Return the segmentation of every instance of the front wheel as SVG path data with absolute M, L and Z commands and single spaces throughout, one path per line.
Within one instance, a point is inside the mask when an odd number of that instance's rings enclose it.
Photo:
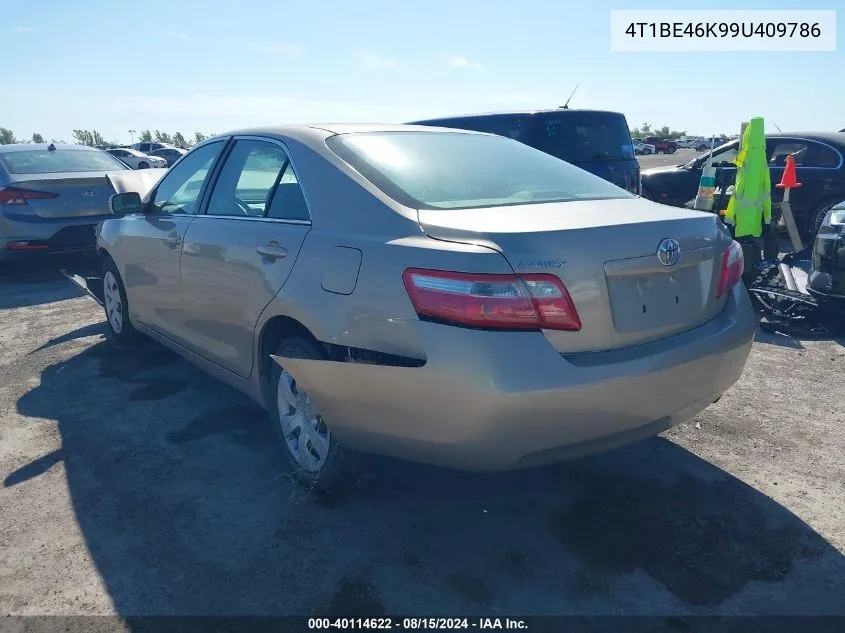
M 109 333 L 113 339 L 123 342 L 136 338 L 137 332 L 130 322 L 128 314 L 128 303 L 124 286 L 116 265 L 111 258 L 107 258 L 103 266 L 103 302 L 107 326 Z
M 148 163 L 145 161 L 141 161 L 138 165 L 138 169 L 146 169 L 150 167 L 149 163 Z
M 807 225 L 808 232 L 811 239 L 814 239 L 816 235 L 819 231 L 826 215 L 830 209 L 834 206 L 835 202 L 827 202 L 820 205 L 810 216 Z
M 343 454 L 321 414 L 317 412 L 308 393 L 298 385 L 295 378 L 281 365 L 274 363 L 272 376 L 276 397 L 271 408 L 272 424 L 282 449 L 291 467 L 296 483 L 316 493 L 329 493 L 341 482 Z M 325 360 L 326 354 L 313 340 L 299 336 L 293 336 L 283 341 L 275 353 L 280 357 Z

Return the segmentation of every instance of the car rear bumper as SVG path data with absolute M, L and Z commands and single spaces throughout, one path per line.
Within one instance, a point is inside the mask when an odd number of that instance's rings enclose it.
M 738 283 L 729 297 L 726 308 L 718 317 L 691 331 L 661 341 L 615 351 L 565 356 L 557 353 L 541 333 L 502 333 L 470 330 L 419 322 L 419 335 L 428 355 L 424 366 L 416 368 L 295 359 L 280 359 L 302 388 L 307 390 L 341 443 L 360 450 L 468 470 L 493 471 L 539 465 L 611 447 L 657 433 L 697 414 L 721 396 L 742 375 L 757 323 L 745 287 Z
M 36 216 L 30 213 L 19 214 L 3 209 L 0 213 L 0 260 L 48 254 L 81 253 L 93 252 L 96 247 L 96 227 L 99 222 L 113 215 L 92 216 L 77 218 L 47 219 Z

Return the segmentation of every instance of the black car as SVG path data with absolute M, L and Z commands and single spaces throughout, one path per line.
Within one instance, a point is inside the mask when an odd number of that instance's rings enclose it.
M 845 201 L 832 207 L 825 217 L 813 244 L 812 251 L 811 268 L 808 279 L 807 291 L 821 302 L 834 302 L 840 307 L 845 306 Z
M 845 198 L 845 133 L 834 132 L 828 133 L 766 134 L 767 158 L 770 166 L 773 203 L 782 199 L 782 190 L 774 188 L 781 179 L 787 155 L 794 154 L 798 181 L 803 185 L 791 191 L 790 198 L 791 208 L 800 230 L 808 237 L 817 232 L 828 210 Z M 642 170 L 642 196 L 669 205 L 682 207 L 696 196 L 702 169 L 710 151 L 684 164 Z M 736 173 L 735 160 L 737 156 L 739 143 L 738 139 L 713 149 L 713 165 L 719 169 L 717 176 L 722 183 L 733 184 Z

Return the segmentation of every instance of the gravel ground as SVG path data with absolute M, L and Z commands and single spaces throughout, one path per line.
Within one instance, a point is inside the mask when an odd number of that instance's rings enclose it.
M 304 614 L 353 616 L 363 613 L 460 614 L 845 614 L 845 402 L 841 397 L 845 347 L 834 341 L 806 342 L 760 334 L 742 381 L 698 417 L 662 436 L 609 453 L 542 469 L 491 476 L 465 474 L 377 458 L 367 459 L 367 477 L 345 494 L 327 499 L 312 498 L 290 483 L 260 409 L 151 341 L 123 350 L 105 340 L 101 309 L 48 267 L 0 279 L 0 608 L 2 615 L 62 614 Z

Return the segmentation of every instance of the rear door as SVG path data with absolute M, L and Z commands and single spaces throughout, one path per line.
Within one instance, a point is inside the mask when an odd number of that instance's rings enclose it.
M 610 112 L 572 110 L 568 111 L 541 113 L 535 116 L 539 123 L 534 126 L 532 140 L 528 143 L 543 151 L 573 164 L 635 194 L 640 194 L 640 167 L 633 150 L 633 143 L 625 117 L 621 114 Z
M 254 328 L 260 314 L 288 278 L 311 223 L 305 199 L 287 152 L 280 142 L 264 138 L 243 137 L 236 139 L 216 182 L 205 211 L 188 228 L 181 265 L 181 288 L 184 305 L 180 327 L 185 334 L 186 345 L 196 353 L 241 377 L 248 377 L 252 368 Z
M 790 206 L 798 221 L 799 227 L 815 231 L 815 227 L 808 226 L 814 219 L 813 214 L 823 202 L 836 202 L 835 198 L 845 195 L 845 191 L 839 177 L 842 158 L 838 151 L 827 145 L 809 139 L 779 137 L 767 139 L 767 158 L 769 162 L 773 191 L 773 200 L 777 201 L 782 199 L 782 191 L 774 186 L 782 180 L 787 155 L 794 155 L 797 179 L 802 186 L 794 189 L 790 193 Z

